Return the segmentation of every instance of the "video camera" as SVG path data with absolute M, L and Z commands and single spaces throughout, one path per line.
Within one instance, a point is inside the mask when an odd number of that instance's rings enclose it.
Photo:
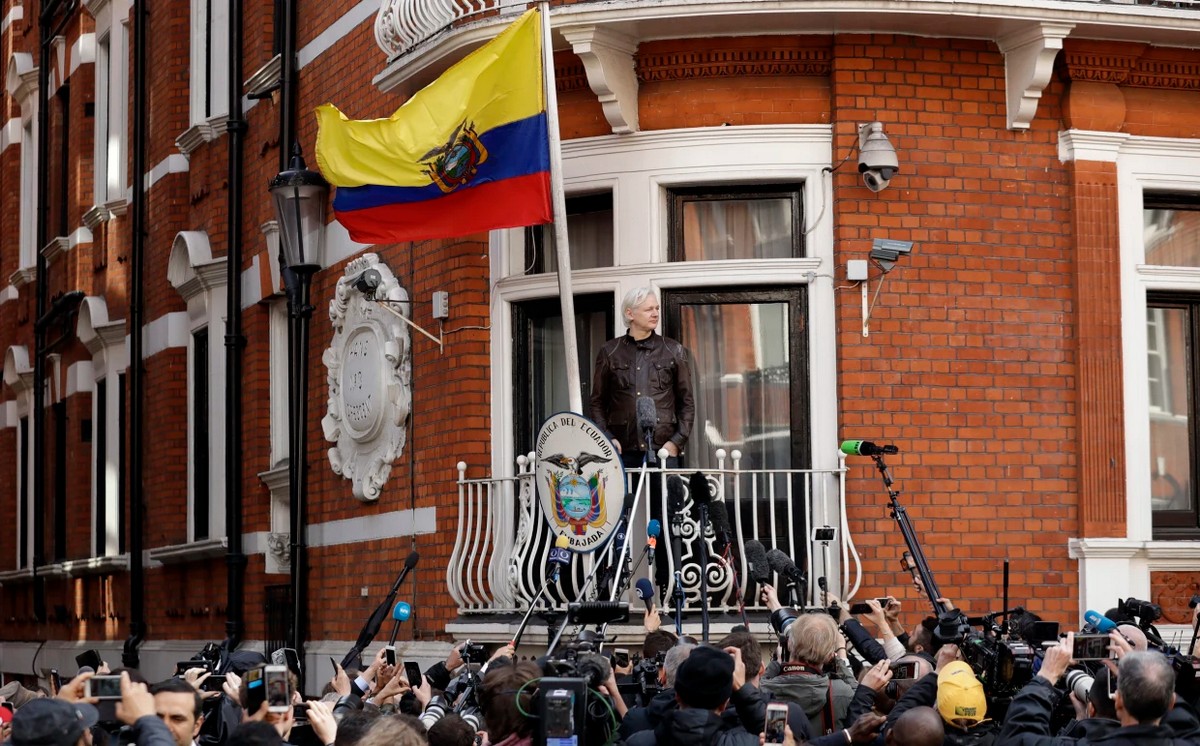
M 600 746 L 607 743 L 619 724 L 612 706 L 597 689 L 612 676 L 611 663 L 599 652 L 605 641 L 603 635 L 591 630 L 582 630 L 575 640 L 540 661 L 543 674 L 533 700 L 533 714 L 537 721 L 534 733 L 534 744 L 562 743 L 565 738 L 583 746 Z M 657 684 L 657 668 L 653 679 Z
M 633 700 L 641 706 L 645 706 L 663 690 L 659 682 L 659 673 L 664 663 L 666 652 L 661 652 L 652 657 L 639 659 L 635 662 L 631 675 L 632 683 L 621 685 L 623 695 L 632 695 L 626 697 L 627 701 Z

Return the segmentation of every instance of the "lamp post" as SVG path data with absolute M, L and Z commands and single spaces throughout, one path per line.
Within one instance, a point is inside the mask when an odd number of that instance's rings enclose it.
M 296 650 L 303 670 L 307 601 L 305 515 L 306 493 L 306 465 L 309 321 L 314 310 L 309 301 L 312 277 L 323 266 L 324 250 L 325 209 L 329 185 L 319 173 L 308 170 L 297 142 L 288 168 L 270 180 L 269 189 L 273 197 L 280 233 L 281 272 L 285 274 L 289 309 L 289 478 L 291 593 L 293 605 L 289 646 Z

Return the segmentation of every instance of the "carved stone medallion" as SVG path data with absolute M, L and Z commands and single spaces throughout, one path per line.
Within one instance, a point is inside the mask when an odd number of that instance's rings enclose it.
M 335 444 L 327 453 L 334 472 L 353 482 L 353 494 L 362 501 L 378 500 L 394 461 L 405 446 L 407 421 L 411 407 L 411 360 L 408 328 L 392 311 L 409 316 L 408 296 L 388 267 L 372 252 L 350 261 L 337 284 L 329 309 L 334 335 L 322 358 L 328 370 L 328 411 L 322 421 L 325 439 Z M 379 283 L 372 296 L 390 304 L 368 299 L 354 284 L 368 269 L 377 272 Z

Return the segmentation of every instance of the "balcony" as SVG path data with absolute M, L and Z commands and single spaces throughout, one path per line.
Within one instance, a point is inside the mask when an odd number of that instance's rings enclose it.
M 935 38 L 986 39 L 995 44 L 1004 55 L 1010 129 L 1028 129 L 1064 39 L 1123 41 L 1154 47 L 1193 47 L 1200 28 L 1200 0 L 843 0 L 773 0 L 553 0 L 551 21 L 556 50 L 571 50 L 582 62 L 586 81 L 602 103 L 614 135 L 638 131 L 637 94 L 644 75 L 644 42 L 725 37 L 835 38 L 840 35 L 880 33 Z M 531 5 L 525 0 L 382 0 L 374 31 L 387 62 L 373 80 L 381 90 L 409 97 L 471 51 L 495 36 L 501 28 Z M 704 61 L 723 70 L 721 59 Z M 742 61 L 761 68 L 761 58 Z M 572 64 L 570 57 L 555 65 Z
M 716 468 L 704 472 L 713 497 L 712 510 L 727 509 L 734 537 L 726 556 L 718 557 L 711 528 L 702 538 L 687 484 L 694 470 L 650 469 L 646 478 L 659 481 L 660 515 L 668 515 L 666 500 L 668 477 L 681 476 L 687 494 L 682 520 L 673 527 L 670 520 L 663 520 L 657 551 L 666 557 L 669 580 L 663 605 L 669 611 L 676 578 L 675 558 L 671 557 L 672 531 L 677 532 L 682 544 L 680 573 L 684 593 L 685 633 L 699 631 L 702 571 L 706 576 L 714 634 L 722 634 L 741 620 L 741 609 L 761 620 L 767 615 L 748 576 L 744 547 L 751 538 L 787 553 L 812 579 L 828 575 L 831 589 L 849 597 L 857 591 L 861 574 L 858 556 L 847 528 L 844 496 L 846 468 L 842 460 L 839 470 L 742 470 L 740 451 L 716 450 Z M 459 520 L 452 561 L 445 577 L 460 616 L 447 631 L 479 640 L 508 641 L 545 583 L 547 561 L 555 536 L 540 508 L 534 482 L 534 463 L 532 454 L 517 459 L 517 474 L 512 477 L 468 478 L 466 464 L 458 464 Z M 549 585 L 538 606 L 563 610 L 569 601 L 609 599 L 610 589 L 588 579 L 602 575 L 619 549 L 613 541 L 595 555 L 576 554 L 558 582 Z M 629 542 L 631 555 L 636 562 L 646 541 L 649 512 L 644 500 L 634 514 Z M 838 528 L 834 543 L 814 546 L 808 539 L 810 527 L 826 525 Z M 642 607 L 632 592 L 620 600 L 634 599 L 631 625 L 612 629 L 619 636 L 639 632 Z M 546 623 L 535 620 L 525 638 L 534 644 L 545 639 Z M 629 587 L 651 574 L 644 559 L 634 567 Z M 629 493 L 636 490 L 639 471 L 627 471 Z M 814 602 L 815 582 L 801 592 L 805 604 Z M 702 565 L 702 549 L 707 551 L 708 563 Z

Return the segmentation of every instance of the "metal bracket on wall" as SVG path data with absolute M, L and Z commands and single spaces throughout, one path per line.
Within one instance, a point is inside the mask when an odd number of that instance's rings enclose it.
M 411 301 L 395 301 L 386 299 L 370 298 L 375 302 L 380 304 L 386 309 L 409 326 L 421 333 L 438 345 L 440 354 L 444 354 L 444 344 L 441 332 L 436 337 L 414 322 L 409 319 L 399 311 L 392 307 L 392 304 L 403 305 L 409 305 Z

